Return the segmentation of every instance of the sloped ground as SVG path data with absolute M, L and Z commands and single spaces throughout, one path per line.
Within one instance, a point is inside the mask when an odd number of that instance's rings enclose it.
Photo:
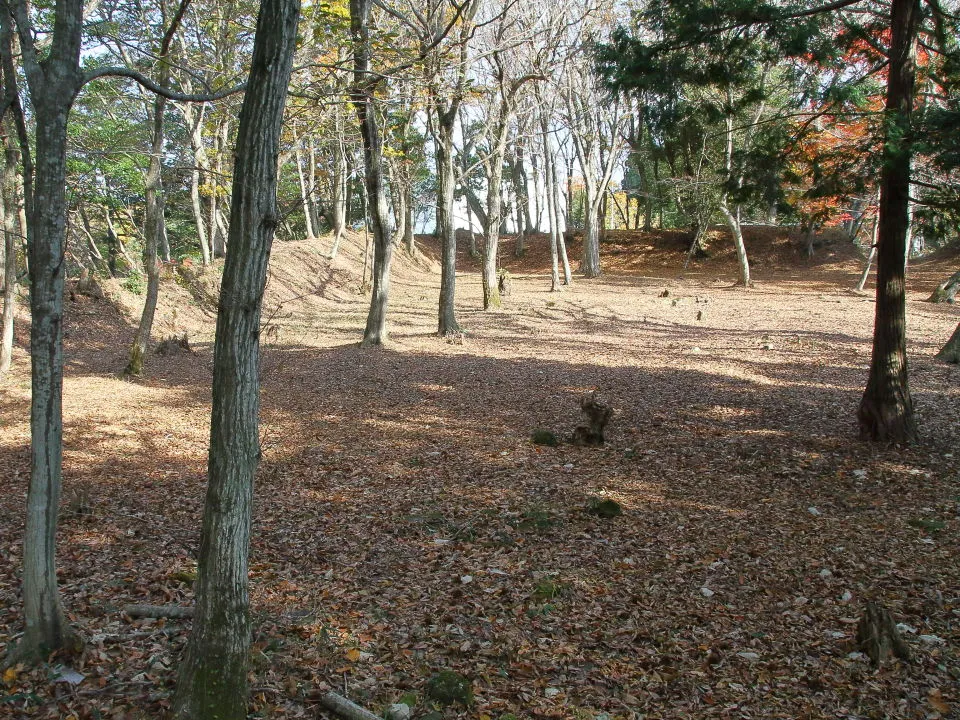
M 794 241 L 751 236 L 758 286 L 748 292 L 732 288 L 736 269 L 725 249 L 681 272 L 686 241 L 668 236 L 617 238 L 605 247 L 606 276 L 550 294 L 542 238 L 521 261 L 504 254 L 514 287 L 502 313 L 479 312 L 479 281 L 465 256 L 458 288 L 463 343 L 436 338 L 436 264 L 398 258 L 389 349 L 357 349 L 367 304 L 361 288 L 362 237 L 352 236 L 335 263 L 325 260 L 326 243 L 278 243 L 265 305 L 263 463 L 258 481 L 251 579 L 255 627 L 253 717 L 316 717 L 315 700 L 329 685 L 375 709 L 413 692 L 419 717 L 430 711 L 425 681 L 439 669 L 454 669 L 472 680 L 474 704 L 447 709 L 442 717 L 613 718 L 930 718 L 955 716 L 960 706 L 960 540 L 960 369 L 931 361 L 958 321 L 958 309 L 921 302 L 956 263 L 955 255 L 911 268 L 908 323 L 914 392 L 923 441 L 911 449 L 886 449 L 856 441 L 855 413 L 866 374 L 874 306 L 869 295 L 852 293 L 861 261 L 842 243 L 821 249 L 809 266 Z M 60 552 L 65 603 L 88 642 L 84 656 L 66 660 L 86 678 L 73 689 L 41 670 L 4 678 L 0 717 L 159 717 L 166 708 L 187 627 L 179 622 L 128 621 L 117 610 L 127 603 L 188 603 L 203 497 L 213 315 L 206 299 L 215 292 L 215 274 L 165 284 L 161 334 L 188 332 L 195 353 L 150 357 L 150 377 L 135 383 L 118 378 L 131 332 L 131 299 L 112 287 L 113 301 L 80 297 L 69 306 L 64 499 Z M 22 350 L 0 396 L 0 463 L 8 490 L 0 499 L 0 652 L 19 633 L 19 568 L 28 453 L 26 356 Z M 902 624 L 915 661 L 874 669 L 854 650 L 855 624 L 867 599 L 882 602 Z M 617 408 L 604 449 L 534 446 L 529 435 L 538 427 L 566 436 L 578 422 L 578 397 L 598 389 Z M 624 515 L 604 520 L 587 511 L 596 498 L 616 499 Z

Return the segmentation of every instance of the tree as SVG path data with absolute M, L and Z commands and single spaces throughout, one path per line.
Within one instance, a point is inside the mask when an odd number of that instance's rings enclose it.
M 161 157 L 164 145 L 164 117 L 167 100 L 161 93 L 154 97 L 152 122 L 153 126 L 149 166 L 145 178 L 145 199 L 146 203 L 143 258 L 147 281 L 146 296 L 140 322 L 131 347 L 129 361 L 125 371 L 128 375 L 139 375 L 143 373 L 144 360 L 148 347 L 158 300 L 160 276 L 159 269 L 158 247 L 166 237 L 166 225 L 164 215 L 164 200 L 162 192 Z M 190 0 L 181 0 L 179 5 L 162 39 L 157 57 L 160 67 L 158 82 L 162 88 L 167 89 L 170 74 L 168 56 L 173 39 L 184 15 L 190 4 Z M 161 0 L 161 16 L 166 19 L 166 4 Z
M 7 1 L 0 4 L 0 24 L 14 23 L 20 42 L 22 68 L 33 109 L 35 155 L 32 162 L 33 174 L 25 173 L 24 180 L 31 300 L 31 469 L 24 543 L 23 593 L 25 630 L 12 658 L 22 661 L 35 661 L 55 650 L 76 645 L 76 635 L 67 623 L 61 605 L 56 576 L 55 552 L 62 470 L 63 303 L 66 244 L 66 177 L 67 123 L 74 100 L 85 83 L 107 76 L 127 76 L 156 92 L 166 92 L 157 84 L 131 68 L 99 67 L 85 72 L 79 63 L 84 29 L 84 4 L 79 0 L 57 0 L 52 13 L 53 26 L 45 56 L 41 58 L 29 4 L 24 0 Z M 216 99 L 217 95 L 201 98 L 167 92 L 168 97 L 182 101 Z M 28 145 L 24 137 L 20 147 L 25 150 Z
M 959 323 L 951 337 L 941 350 L 937 353 L 936 358 L 942 361 L 955 364 L 960 363 L 960 325 Z
M 916 430 L 907 371 L 905 320 L 905 260 L 912 148 L 911 119 L 914 101 L 916 46 L 920 17 L 920 0 L 892 0 L 890 22 L 892 33 L 889 57 L 878 228 L 877 279 L 875 323 L 870 371 L 858 413 L 861 436 L 867 439 L 898 443 L 915 440 Z
M 365 185 L 370 204 L 370 222 L 372 231 L 374 251 L 372 296 L 362 343 L 363 347 L 380 345 L 387 340 L 386 315 L 389 294 L 390 270 L 393 247 L 391 240 L 383 163 L 383 143 L 375 96 L 382 79 L 370 69 L 372 49 L 369 24 L 372 0 L 350 0 L 351 33 L 353 42 L 354 78 L 350 93 L 359 122 L 364 149 Z
M 262 300 L 271 245 L 279 219 L 276 197 L 280 130 L 291 71 L 299 14 L 299 0 L 263 0 L 258 18 L 250 75 L 239 119 L 232 198 L 229 246 L 220 295 L 214 353 L 213 401 L 208 469 L 208 484 L 198 564 L 195 620 L 181 666 L 174 704 L 175 716 L 181 720 L 240 720 L 246 717 L 247 665 L 250 638 L 248 564 L 254 476 L 260 456 L 258 421 L 259 405 L 259 341 Z

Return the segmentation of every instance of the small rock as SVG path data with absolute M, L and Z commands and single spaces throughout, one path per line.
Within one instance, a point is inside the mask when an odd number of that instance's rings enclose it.
M 928 635 L 924 634 L 919 636 L 920 641 L 926 644 L 931 645 L 945 645 L 946 641 L 942 638 L 936 635 Z
M 848 660 L 859 661 L 865 661 L 869 659 L 867 655 L 861 652 L 852 652 L 847 655 Z
M 748 660 L 759 660 L 759 655 L 754 652 L 738 652 L 737 655 L 742 658 Z
M 831 570 L 824 568 L 825 569 L 821 569 L 819 573 L 820 577 L 825 579 L 831 577 L 833 574 Z
M 692 354 L 693 353 L 699 353 L 701 352 L 701 348 L 696 346 L 691 349 Z
M 841 601 L 846 603 L 851 601 L 853 597 L 852 593 L 848 590 L 845 590 L 840 597 Z
M 567 463 L 563 465 L 563 469 L 566 470 L 571 470 L 575 467 L 573 463 Z
M 460 577 L 460 579 L 461 583 L 465 584 L 469 584 L 473 582 L 473 576 L 469 575 L 465 575 Z
M 895 626 L 899 632 L 904 633 L 917 634 L 918 630 L 917 628 L 912 626 L 905 623 L 899 623 Z
M 547 687 L 544 692 L 545 697 L 550 698 L 555 697 L 560 694 L 561 690 L 559 688 L 551 687 Z
M 409 720 L 412 716 L 412 711 L 406 704 L 400 703 L 395 703 L 388 707 L 385 712 L 385 720 Z
M 859 479 L 865 479 L 867 476 L 867 471 L 864 469 L 856 469 L 852 471 L 853 476 Z
M 812 506 L 807 508 L 807 510 L 809 514 L 813 516 L 818 517 L 822 515 L 822 512 L 817 509 L 816 507 Z
M 762 349 L 765 350 L 770 351 L 768 350 L 773 350 L 773 345 L 770 343 L 767 343 L 763 344 Z
M 53 668 L 53 682 L 65 682 L 72 686 L 76 686 L 83 682 L 86 677 L 72 668 L 66 666 L 58 665 Z
M 705 586 L 700 588 L 700 592 L 702 596 L 706 598 L 710 598 L 714 596 L 716 592 Z

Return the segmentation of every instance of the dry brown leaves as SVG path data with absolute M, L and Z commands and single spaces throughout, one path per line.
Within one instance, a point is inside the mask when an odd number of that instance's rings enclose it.
M 813 269 L 798 266 L 793 246 L 755 248 L 773 259 L 752 291 L 732 289 L 732 265 L 715 257 L 678 280 L 683 245 L 623 237 L 609 275 L 551 295 L 542 273 L 545 252 L 536 243 L 524 261 L 507 260 L 515 281 L 503 313 L 479 313 L 479 284 L 472 270 L 459 279 L 460 317 L 468 332 L 462 345 L 435 338 L 436 266 L 398 259 L 390 348 L 368 352 L 355 347 L 365 312 L 355 237 L 333 265 L 307 243 L 278 245 L 265 314 L 263 440 L 266 454 L 258 480 L 251 582 L 256 631 L 252 655 L 252 717 L 317 717 L 316 700 L 329 686 L 376 710 L 412 692 L 426 713 L 425 682 L 437 669 L 452 668 L 473 680 L 474 705 L 446 710 L 446 717 L 609 718 L 948 718 L 960 709 L 960 456 L 960 371 L 931 360 L 957 323 L 957 309 L 921 303 L 945 267 L 915 268 L 911 277 L 909 324 L 912 378 L 923 440 L 913 449 L 884 449 L 855 440 L 855 412 L 868 364 L 873 302 L 850 292 L 859 267 L 844 254 Z M 69 306 L 64 501 L 59 547 L 64 602 L 88 642 L 81 658 L 56 659 L 84 676 L 78 684 L 59 680 L 51 668 L 13 671 L 0 679 L 0 717 L 156 718 L 167 708 L 187 624 L 125 618 L 117 612 L 126 603 L 189 603 L 203 494 L 212 322 L 187 288 L 168 283 L 162 327 L 188 332 L 198 354 L 151 357 L 150 378 L 134 383 L 117 378 L 132 329 L 128 314 L 110 302 L 83 299 Z M 29 464 L 27 358 L 21 349 L 16 371 L 2 383 L 0 461 L 7 490 L 0 499 L 0 653 L 20 632 L 19 585 L 23 505 Z M 915 662 L 874 669 L 854 648 L 855 622 L 868 599 L 889 606 L 914 652 Z M 537 427 L 567 435 L 578 422 L 578 397 L 596 387 L 617 409 L 604 449 L 535 446 L 529 440 Z M 615 498 L 625 514 L 607 521 L 587 512 L 594 497 Z M 640 241 L 650 260 L 628 249 Z

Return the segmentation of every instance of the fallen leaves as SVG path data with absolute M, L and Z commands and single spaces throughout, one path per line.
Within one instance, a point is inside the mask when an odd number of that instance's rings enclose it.
M 912 313 L 914 384 L 927 441 L 903 452 L 856 442 L 851 428 L 869 347 L 872 306 L 846 294 L 826 308 L 820 298 L 833 275 L 785 276 L 750 293 L 731 292 L 707 278 L 670 283 L 671 303 L 656 299 L 663 281 L 612 275 L 548 296 L 543 278 L 515 272 L 511 305 L 500 314 L 471 313 L 478 285 L 467 276 L 459 284 L 470 342 L 451 346 L 432 337 L 436 278 L 402 273 L 394 287 L 394 348 L 370 353 L 345 344 L 357 333 L 343 318 L 362 311 L 363 297 L 304 298 L 279 336 L 302 341 L 264 347 L 264 459 L 258 479 L 250 578 L 254 628 L 252 712 L 275 717 L 315 717 L 317 699 L 331 688 L 377 710 L 412 692 L 418 718 L 429 711 L 428 680 L 446 669 L 468 679 L 473 704 L 451 706 L 446 717 L 591 718 L 865 717 L 911 718 L 955 712 L 960 616 L 958 553 L 958 389 L 956 369 L 931 364 L 935 335 L 957 323 L 947 307 Z M 78 320 L 96 323 L 97 333 L 75 330 L 67 389 L 67 487 L 85 487 L 88 511 L 63 516 L 59 560 L 65 604 L 89 641 L 82 657 L 67 665 L 85 678 L 75 686 L 52 682 L 47 669 L 4 673 L 3 705 L 34 718 L 160 716 L 166 708 L 188 625 L 180 621 L 123 620 L 117 611 L 129 603 L 190 604 L 203 493 L 208 391 L 208 325 L 190 329 L 196 356 L 157 358 L 151 385 L 120 382 L 110 373 L 131 328 L 105 310 Z M 0 458 L 14 488 L 0 497 L 0 645 L 11 644 L 20 628 L 18 598 L 22 501 L 28 464 L 25 390 L 0 396 Z M 904 625 L 918 661 L 874 671 L 852 644 L 861 604 L 881 599 Z M 578 397 L 598 386 L 616 407 L 605 448 L 533 444 L 536 428 L 566 438 L 579 420 Z M 273 293 L 297 294 L 304 276 L 325 266 L 302 245 L 278 245 Z M 709 300 L 710 313 L 700 322 L 680 314 L 692 295 Z M 593 514 L 608 499 L 622 512 Z M 22 362 L 12 382 L 28 382 Z

